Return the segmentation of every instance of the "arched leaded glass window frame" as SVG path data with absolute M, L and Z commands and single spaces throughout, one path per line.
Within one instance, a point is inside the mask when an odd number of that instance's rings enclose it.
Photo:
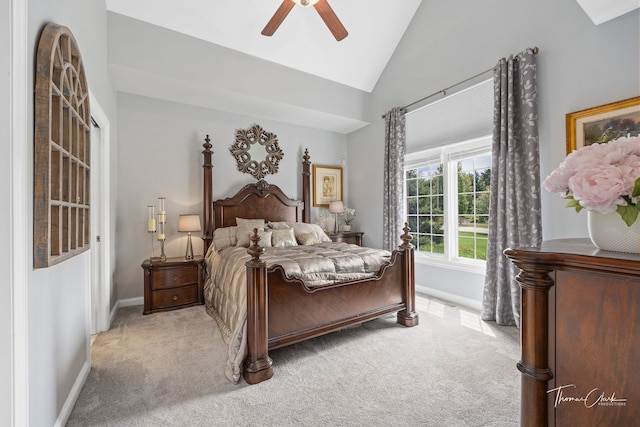
M 90 241 L 90 121 L 89 94 L 82 58 L 76 40 L 68 28 L 50 22 L 44 27 L 39 40 L 36 62 L 35 91 L 34 170 L 34 268 L 41 268 L 57 264 L 89 249 Z

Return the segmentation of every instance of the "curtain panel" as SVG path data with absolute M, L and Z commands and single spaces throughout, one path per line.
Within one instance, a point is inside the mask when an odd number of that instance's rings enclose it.
M 502 254 L 505 249 L 516 246 L 538 246 L 542 240 L 541 221 L 539 149 L 536 77 L 536 55 L 531 48 L 513 57 L 500 60 L 494 69 L 494 111 L 490 205 L 486 273 L 482 309 L 482 319 L 494 321 L 501 325 L 520 325 L 520 288 L 515 279 L 517 268 Z
M 383 248 L 389 250 L 396 249 L 400 243 L 401 231 L 405 223 L 404 194 L 404 160 L 406 140 L 405 128 L 406 124 L 405 112 L 403 108 L 395 107 L 385 114 L 385 151 L 384 174 L 383 227 Z

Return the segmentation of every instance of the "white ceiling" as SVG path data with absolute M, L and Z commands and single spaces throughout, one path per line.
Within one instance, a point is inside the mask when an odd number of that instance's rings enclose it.
M 339 42 L 335 40 L 313 7 L 295 6 L 272 37 L 266 37 L 259 34 L 281 4 L 282 0 L 135 0 L 107 0 L 106 4 L 109 11 L 124 15 L 194 37 L 361 90 L 371 92 L 420 4 L 422 0 L 328 0 L 331 6 L 349 33 L 345 39 Z
M 640 0 L 576 0 L 590 17 L 595 24 L 598 25 L 640 7 Z

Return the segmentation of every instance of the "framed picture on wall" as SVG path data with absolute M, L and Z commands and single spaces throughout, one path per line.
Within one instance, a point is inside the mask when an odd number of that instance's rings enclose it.
M 631 98 L 571 113 L 566 115 L 567 149 L 567 154 L 582 147 L 596 143 L 605 143 L 624 136 L 637 136 L 640 131 L 640 96 Z
M 343 182 L 342 175 L 343 171 L 342 167 L 336 166 L 331 166 L 315 165 L 314 163 L 312 172 L 313 182 L 313 206 L 322 207 L 328 207 L 330 201 L 337 200 L 342 200 L 343 188 Z

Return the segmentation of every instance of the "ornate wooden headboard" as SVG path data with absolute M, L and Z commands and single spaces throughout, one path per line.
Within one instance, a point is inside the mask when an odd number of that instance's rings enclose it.
M 226 227 L 236 225 L 236 217 L 252 219 L 264 219 L 268 221 L 278 221 L 303 222 L 304 202 L 288 198 L 278 186 L 268 184 L 265 180 L 261 180 L 254 184 L 249 184 L 242 188 L 237 194 L 230 198 L 214 201 L 214 228 Z
M 263 180 L 245 186 L 237 193 L 231 197 L 214 201 L 212 193 L 212 146 L 208 135 L 206 136 L 203 153 L 204 159 L 203 167 L 204 173 L 203 199 L 204 213 L 203 239 L 205 243 L 205 251 L 208 249 L 213 239 L 213 233 L 216 228 L 225 227 L 236 225 L 236 217 L 251 219 L 261 218 L 269 221 L 310 222 L 310 164 L 310 157 L 306 148 L 302 163 L 302 200 L 289 198 L 278 186 L 269 184 Z

